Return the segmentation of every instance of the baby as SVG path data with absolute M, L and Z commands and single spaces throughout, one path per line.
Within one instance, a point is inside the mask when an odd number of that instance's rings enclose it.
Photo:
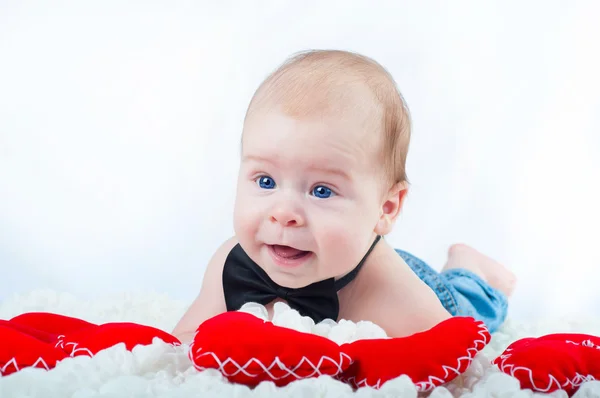
M 200 323 L 223 312 L 237 310 L 246 302 L 257 302 L 266 306 L 271 317 L 274 302 L 282 301 L 317 322 L 325 319 L 373 322 L 383 328 L 389 337 L 402 337 L 426 330 L 452 316 L 471 316 L 484 322 L 493 333 L 506 318 L 507 300 L 514 288 L 515 277 L 500 264 L 465 245 L 453 245 L 449 250 L 448 261 L 440 273 L 410 254 L 392 247 L 383 239 L 392 229 L 401 210 L 408 188 L 405 166 L 411 131 L 409 111 L 390 74 L 372 59 L 353 53 L 341 51 L 309 51 L 292 57 L 267 78 L 256 91 L 250 103 L 243 126 L 241 160 L 234 213 L 235 235 L 220 246 L 208 264 L 200 292 L 172 333 L 188 344 Z

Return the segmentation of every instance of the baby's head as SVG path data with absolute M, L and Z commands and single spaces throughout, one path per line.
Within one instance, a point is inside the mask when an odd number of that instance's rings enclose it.
M 376 237 L 390 232 L 401 209 L 407 186 L 405 166 L 410 136 L 410 120 L 408 110 L 391 76 L 376 62 L 363 56 L 343 51 L 310 51 L 292 57 L 268 77 L 257 90 L 249 106 L 243 128 L 241 161 L 234 216 L 236 237 L 247 254 L 266 271 L 276 283 L 289 287 L 301 287 L 317 281 L 346 274 L 358 264 Z

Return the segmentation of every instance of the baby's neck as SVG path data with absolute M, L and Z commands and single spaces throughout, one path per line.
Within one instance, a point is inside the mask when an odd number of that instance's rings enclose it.
M 371 252 L 367 257 L 359 272 L 357 274 L 355 279 L 364 280 L 369 278 L 364 277 L 370 274 L 385 272 L 390 267 L 396 267 L 401 265 L 403 261 L 392 246 L 387 243 L 382 236 Z M 351 283 L 348 285 L 355 285 L 358 283 Z
M 372 269 L 379 268 L 383 264 L 389 264 L 393 262 L 401 261 L 401 258 L 390 244 L 382 237 L 367 259 L 364 265 L 364 268 L 374 270 Z

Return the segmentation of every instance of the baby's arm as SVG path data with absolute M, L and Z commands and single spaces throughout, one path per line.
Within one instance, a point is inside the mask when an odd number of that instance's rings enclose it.
M 196 330 L 201 323 L 208 319 L 226 311 L 226 306 L 224 298 L 222 282 L 222 273 L 224 264 L 228 254 L 237 243 L 237 239 L 231 238 L 218 248 L 207 266 L 203 280 L 202 286 L 199 294 L 171 333 L 183 343 L 190 343 L 193 339 Z

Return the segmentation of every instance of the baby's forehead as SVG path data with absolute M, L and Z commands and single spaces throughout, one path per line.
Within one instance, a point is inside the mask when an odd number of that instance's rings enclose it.
M 324 144 L 328 141 L 341 142 L 352 142 L 362 145 L 374 146 L 381 142 L 383 131 L 381 113 L 376 109 L 371 109 L 367 106 L 350 109 L 333 105 L 329 107 L 315 107 L 312 112 L 294 112 L 282 104 L 264 104 L 260 109 L 256 109 L 244 122 L 243 135 L 256 138 L 267 135 L 272 139 L 280 135 L 287 135 L 292 134 L 293 139 L 299 139 L 306 138 L 316 145 Z
M 295 166 L 299 168 L 326 169 L 331 167 L 345 169 L 349 172 L 358 168 L 371 168 L 383 163 L 380 153 L 381 143 L 380 133 L 365 128 L 352 117 L 334 114 L 324 114 L 318 117 L 309 115 L 302 117 L 289 115 L 279 108 L 269 108 L 253 114 L 246 122 L 242 144 L 242 158 L 271 163 L 277 166 L 284 164 Z
M 252 111 L 248 113 L 244 126 L 244 135 L 253 131 L 272 131 L 268 126 L 279 116 L 292 121 L 298 126 L 291 131 L 297 131 L 301 138 L 305 137 L 308 140 L 314 140 L 313 144 L 323 144 L 327 141 L 331 140 L 364 146 L 369 148 L 382 145 L 384 132 L 382 107 L 377 103 L 366 86 L 359 82 L 348 81 L 347 84 L 316 84 L 312 82 L 308 84 L 287 86 L 288 90 L 278 90 L 267 93 L 254 104 Z M 278 134 L 278 130 L 271 133 Z

